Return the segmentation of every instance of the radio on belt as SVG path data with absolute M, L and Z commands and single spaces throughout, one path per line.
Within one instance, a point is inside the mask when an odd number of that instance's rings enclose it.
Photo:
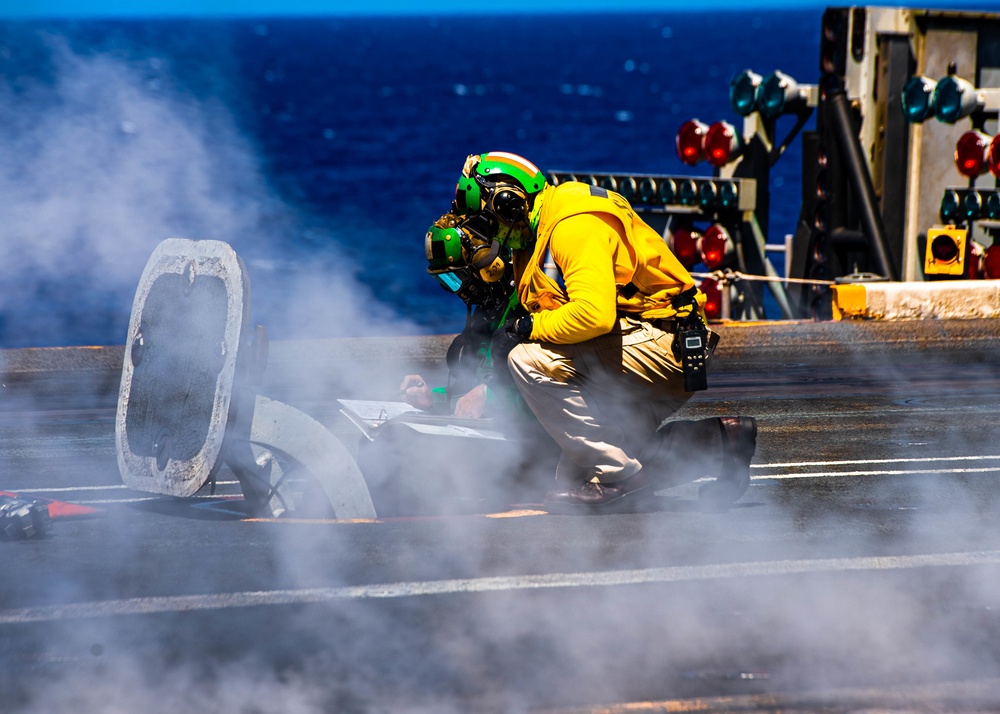
M 700 314 L 697 304 L 698 288 L 692 287 L 670 298 L 671 305 L 679 311 L 686 307 L 689 308 L 687 315 L 678 319 L 676 330 L 672 346 L 675 358 L 681 362 L 684 379 L 684 389 L 689 392 L 698 391 L 707 389 L 707 361 L 709 353 L 714 350 L 719 340 L 719 334 L 710 331 Z
M 680 325 L 675 338 L 679 344 L 680 358 L 683 371 L 685 390 L 690 392 L 708 389 L 707 378 L 708 331 L 706 326 L 699 320 Z

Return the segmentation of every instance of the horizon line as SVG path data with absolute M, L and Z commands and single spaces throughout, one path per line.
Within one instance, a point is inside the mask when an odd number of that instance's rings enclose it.
M 120 7 L 115 0 L 106 0 L 88 8 L 80 8 L 79 2 L 72 10 L 59 6 L 65 4 L 56 0 L 47 8 L 38 7 L 45 2 L 30 1 L 20 7 L 8 5 L 0 10 L 0 21 L 42 20 L 121 19 L 223 19 L 345 17 L 359 18 L 460 16 L 465 17 L 486 17 L 566 15 L 664 13 L 685 15 L 703 12 L 707 8 L 724 11 L 747 12 L 776 9 L 791 10 L 811 10 L 852 5 L 848 3 L 831 3 L 824 0 L 758 0 L 750 4 L 736 0 L 704 0 L 696 4 L 671 0 L 638 0 L 610 5 L 600 2 L 589 3 L 552 0 L 548 3 L 513 0 L 500 7 L 470 9 L 468 5 L 457 5 L 449 0 L 441 0 L 414 8 L 408 2 L 403 8 L 390 3 L 384 7 L 324 7 L 324 0 L 294 0 L 279 6 L 248 3 L 239 8 L 229 8 L 227 0 L 217 0 L 216 7 L 203 8 L 208 3 L 200 2 L 198 10 L 177 2 L 163 3 L 151 8 L 142 8 L 139 3 Z M 892 3 L 874 3 L 865 7 L 905 7 L 910 9 L 982 12 L 994 4 L 986 0 L 945 0 L 937 2 L 914 4 Z

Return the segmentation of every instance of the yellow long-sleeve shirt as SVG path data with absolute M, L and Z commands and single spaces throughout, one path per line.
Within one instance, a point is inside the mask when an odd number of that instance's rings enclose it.
M 545 189 L 539 198 L 536 239 L 532 252 L 519 251 L 514 255 L 520 301 L 533 315 L 532 339 L 564 344 L 581 342 L 611 331 L 620 313 L 635 314 L 650 319 L 673 317 L 678 312 L 670 303 L 671 297 L 695 285 L 692 277 L 667 248 L 661 236 L 641 220 L 621 195 L 581 183 L 567 183 Z M 562 284 L 545 274 L 544 268 L 547 255 L 559 269 Z M 704 297 L 699 291 L 696 298 L 700 309 L 704 303 Z
M 611 330 L 617 319 L 617 293 L 614 274 L 613 249 L 621 245 L 617 232 L 596 214 L 578 214 L 561 221 L 555 226 L 549 241 L 551 259 L 560 269 L 565 287 L 566 302 L 552 309 L 540 311 L 534 314 L 533 338 L 558 343 L 575 343 L 605 334 Z

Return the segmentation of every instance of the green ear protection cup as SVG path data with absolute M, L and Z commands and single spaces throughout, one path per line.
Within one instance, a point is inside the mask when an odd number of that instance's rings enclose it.
M 501 247 L 499 242 L 494 240 L 477 246 L 473 246 L 469 253 L 469 264 L 474 268 L 481 270 L 490 266 L 495 260 L 499 254 Z
M 497 219 L 484 212 L 478 212 L 458 222 L 457 227 L 461 234 L 462 243 L 468 263 L 473 267 L 480 270 L 486 268 L 492 264 L 499 254 L 501 246 L 496 237 L 499 226 Z
M 495 238 L 500 226 L 498 220 L 484 213 L 477 213 L 462 221 L 452 214 L 446 214 L 429 228 L 425 236 L 425 252 L 428 263 L 428 272 L 433 274 L 468 266 L 481 270 L 488 268 L 496 261 L 502 246 Z
M 434 274 L 464 265 L 464 261 L 462 249 L 462 232 L 454 226 L 444 227 L 433 225 L 427 232 L 425 238 L 425 251 L 428 264 L 428 272 Z
M 474 177 L 461 176 L 456 186 L 456 192 L 453 209 L 458 215 L 467 215 L 471 213 L 477 212 L 482 209 L 482 195 L 481 188 Z

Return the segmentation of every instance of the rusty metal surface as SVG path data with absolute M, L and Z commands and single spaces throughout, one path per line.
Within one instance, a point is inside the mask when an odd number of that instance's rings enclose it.
M 246 271 L 233 249 L 223 242 L 173 239 L 162 242 L 150 257 L 136 291 L 125 349 L 117 407 L 116 434 L 119 467 L 124 484 L 138 490 L 181 497 L 194 495 L 216 470 L 223 449 L 237 371 L 237 353 L 245 334 L 249 305 L 249 287 Z

